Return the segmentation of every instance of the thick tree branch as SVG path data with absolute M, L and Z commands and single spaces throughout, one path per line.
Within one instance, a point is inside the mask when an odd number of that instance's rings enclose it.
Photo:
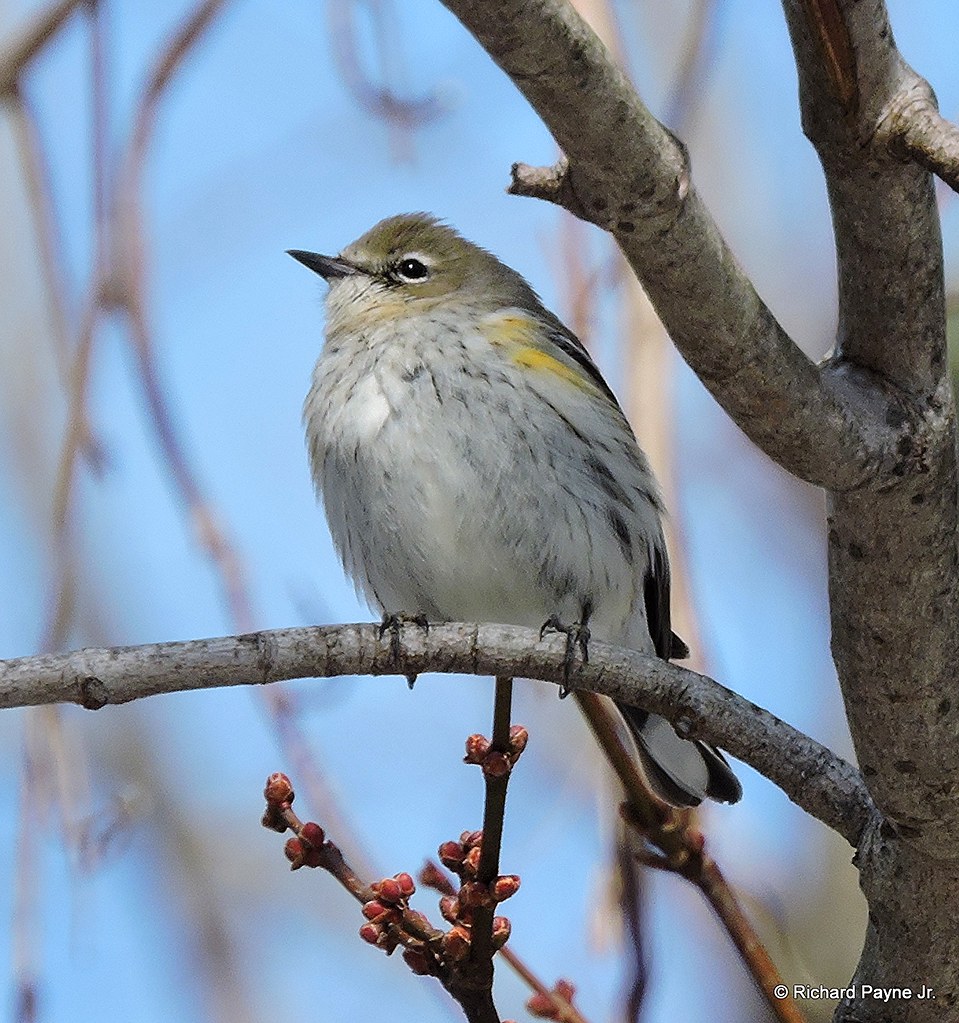
M 242 636 L 79 651 L 0 661 L 0 708 L 73 701 L 92 710 L 162 693 L 232 685 L 268 683 L 286 679 L 361 674 L 376 675 L 430 672 L 511 675 L 562 684 L 566 681 L 565 639 L 551 635 L 541 641 L 535 631 L 503 625 L 442 624 L 428 627 L 403 626 L 394 644 L 392 635 L 380 636 L 380 625 L 344 625 L 265 631 Z M 573 669 L 569 687 L 587 689 L 627 703 L 637 703 L 678 723 L 685 733 L 717 744 L 770 778 L 797 804 L 856 845 L 874 812 L 859 772 L 825 747 L 706 676 L 643 654 L 594 641 L 590 646 L 590 661 Z
M 835 362 L 858 365 L 883 376 L 924 408 L 932 428 L 923 439 L 925 470 L 859 494 L 835 495 L 830 506 L 830 546 L 833 647 L 859 758 L 880 806 L 896 821 L 917 833 L 917 841 L 936 857 L 956 859 L 959 826 L 959 760 L 953 692 L 959 668 L 956 471 L 954 418 L 946 360 L 945 311 L 941 239 L 932 183 L 926 171 L 892 154 L 887 133 L 891 114 L 929 96 L 928 86 L 904 63 L 895 49 L 882 0 L 840 4 L 856 49 L 861 100 L 855 112 L 842 108 L 832 93 L 810 37 L 802 3 L 785 0 L 799 69 L 804 128 L 820 154 L 830 194 L 839 266 L 840 320 Z
M 863 844 L 858 861 L 871 915 L 866 944 L 855 979 L 857 984 L 926 983 L 935 989 L 937 1003 L 906 1002 L 895 1015 L 910 1020 L 942 1018 L 942 1007 L 959 1002 L 959 932 L 951 905 L 959 872 L 959 751 L 955 681 L 959 672 L 959 573 L 955 420 L 947 365 L 942 245 L 932 182 L 924 167 L 902 158 L 922 138 L 930 149 L 932 96 L 929 86 L 905 64 L 896 49 L 883 0 L 829 0 L 850 39 L 857 81 L 855 105 L 837 95 L 809 13 L 810 0 L 783 0 L 798 67 L 804 130 L 821 158 L 829 194 L 837 249 L 840 315 L 833 365 L 881 376 L 922 412 L 927 429 L 901 443 L 922 455 L 906 472 L 856 493 L 832 494 L 829 499 L 829 553 L 833 650 L 858 758 L 876 801 L 889 823 Z M 840 1008 L 841 1020 L 886 1020 L 889 1011 L 859 996 Z M 939 137 L 938 160 L 955 139 Z
M 803 127 L 822 159 L 832 210 L 839 271 L 839 325 L 834 353 L 818 368 L 805 361 L 742 276 L 691 186 L 684 149 L 645 109 L 625 78 L 565 0 L 444 0 L 542 115 L 568 160 L 550 172 L 516 168 L 514 190 L 550 199 L 612 231 L 686 359 L 746 433 L 786 468 L 829 489 L 829 550 L 833 650 L 859 761 L 882 815 L 859 849 L 862 884 L 870 905 L 870 926 L 856 984 L 933 986 L 937 1000 L 905 1001 L 896 1014 L 906 1020 L 940 1019 L 943 1006 L 959 1005 L 959 931 L 951 906 L 959 874 L 959 701 L 953 692 L 959 672 L 959 511 L 954 408 L 947 374 L 941 237 L 928 165 L 940 173 L 954 166 L 955 131 L 934 120 L 931 89 L 900 59 L 883 0 L 783 0 L 799 71 Z M 886 1006 L 857 997 L 841 1008 L 842 1019 L 887 1019 Z
M 800 477 L 836 490 L 852 489 L 879 475 L 902 471 L 903 462 L 921 458 L 921 451 L 899 447 L 904 435 L 914 433 L 923 416 L 871 376 L 816 367 L 785 333 L 737 264 L 691 182 L 686 149 L 646 108 L 601 43 L 566 0 L 443 0 L 510 77 L 545 121 L 569 161 L 550 172 L 516 167 L 512 191 L 553 200 L 613 233 L 685 359 L 746 434 L 775 459 Z

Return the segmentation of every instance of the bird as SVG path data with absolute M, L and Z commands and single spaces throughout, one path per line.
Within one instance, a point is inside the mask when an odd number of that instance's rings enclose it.
M 337 552 L 360 594 L 386 616 L 399 613 L 431 621 L 485 622 L 564 630 L 586 650 L 587 636 L 667 659 L 689 655 L 670 624 L 670 570 L 663 530 L 664 505 L 656 481 L 621 407 L 582 343 L 543 303 L 522 275 L 433 215 L 412 212 L 385 218 L 333 257 L 295 248 L 288 254 L 327 281 L 326 330 L 303 412 L 311 471 Z M 665 718 L 618 703 L 652 789 L 674 806 L 696 806 L 705 798 L 731 803 L 740 800 L 742 788 L 722 753 L 703 741 L 682 739 Z

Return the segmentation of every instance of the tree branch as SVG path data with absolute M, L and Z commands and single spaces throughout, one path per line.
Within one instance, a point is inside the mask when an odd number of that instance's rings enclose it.
M 959 932 L 950 906 L 959 874 L 959 760 L 954 689 L 959 667 L 959 581 L 956 428 L 947 363 L 942 245 L 933 184 L 925 168 L 903 158 L 903 140 L 929 139 L 933 101 L 930 87 L 903 60 L 896 49 L 883 0 L 783 0 L 799 73 L 803 129 L 820 156 L 830 199 L 839 273 L 839 326 L 832 364 L 883 378 L 921 412 L 925 427 L 900 442 L 919 456 L 906 471 L 859 491 L 828 496 L 832 645 L 857 756 L 886 824 L 870 834 L 857 861 L 870 912 L 866 943 L 854 982 L 860 994 L 864 984 L 927 983 L 934 988 L 938 1004 L 906 1003 L 895 1015 L 903 1020 L 941 1019 L 941 1006 L 959 1001 Z M 850 41 L 857 83 L 855 104 L 838 95 L 809 16 L 809 7 L 832 7 Z M 837 1018 L 860 1021 L 887 1019 L 889 1013 L 861 994 L 842 1005 Z M 940 138 L 940 158 L 951 141 Z
M 890 110 L 881 129 L 888 139 L 891 150 L 895 153 L 897 149 L 930 172 L 935 174 L 955 191 L 959 192 L 959 126 L 943 117 L 939 112 L 932 90 L 923 82 L 913 94 Z
M 77 8 L 81 7 L 88 0 L 58 0 L 48 7 L 34 15 L 19 33 L 5 41 L 0 50 L 0 97 L 15 90 L 19 77 L 37 55 L 60 29 Z
M 379 624 L 341 625 L 265 631 L 240 636 L 48 654 L 0 662 L 0 708 L 72 701 L 92 710 L 157 694 L 232 685 L 268 683 L 292 678 L 421 673 L 425 672 L 511 675 L 562 684 L 566 681 L 565 639 L 511 626 L 455 624 L 431 625 L 428 631 L 416 626 L 403 626 L 394 644 L 391 634 L 381 637 Z M 859 772 L 827 748 L 706 676 L 643 654 L 593 641 L 588 664 L 576 665 L 568 681 L 572 689 L 587 689 L 627 703 L 636 703 L 679 724 L 684 733 L 719 745 L 775 782 L 795 803 L 855 844 L 875 813 Z
M 691 182 L 686 149 L 647 109 L 593 32 L 564 0 L 443 0 L 519 88 L 544 120 L 568 160 L 550 171 L 516 166 L 511 192 L 550 199 L 612 233 L 686 360 L 743 431 L 766 452 L 799 477 L 838 490 L 854 489 L 880 474 L 899 470 L 917 452 L 899 450 L 900 441 L 923 417 L 872 377 L 867 388 L 849 371 L 816 367 L 785 333 L 736 262 Z
M 804 129 L 820 154 L 830 195 L 839 267 L 840 325 L 834 362 L 859 365 L 883 376 L 924 408 L 930 427 L 920 439 L 925 468 L 884 487 L 833 497 L 830 508 L 830 551 L 833 647 L 857 752 L 879 805 L 938 859 L 955 859 L 959 834 L 959 788 L 943 780 L 959 777 L 959 760 L 952 692 L 959 667 L 959 638 L 953 625 L 959 615 L 955 426 L 946 356 L 945 309 L 941 239 L 932 183 L 927 172 L 890 151 L 890 113 L 909 109 L 929 98 L 929 89 L 896 52 L 882 0 L 840 4 L 857 54 L 861 100 L 855 112 L 838 105 L 810 39 L 803 4 L 785 0 L 799 70 Z

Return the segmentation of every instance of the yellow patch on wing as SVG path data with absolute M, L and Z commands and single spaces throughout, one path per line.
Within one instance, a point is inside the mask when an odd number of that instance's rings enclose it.
M 558 359 L 536 348 L 528 347 L 521 347 L 513 356 L 513 361 L 518 365 L 532 369 L 551 372 L 563 378 L 585 390 L 595 390 L 591 383 L 579 372 Z
M 485 333 L 492 344 L 506 349 L 515 365 L 536 371 L 549 372 L 561 377 L 583 390 L 596 392 L 595 385 L 578 368 L 551 354 L 533 342 L 541 327 L 538 321 L 514 313 L 490 318 L 484 323 Z

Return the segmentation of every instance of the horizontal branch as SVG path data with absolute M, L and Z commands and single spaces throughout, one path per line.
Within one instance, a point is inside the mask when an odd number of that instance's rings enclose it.
M 431 625 L 428 630 L 415 625 L 403 626 L 395 642 L 391 634 L 381 637 L 379 625 L 363 624 L 273 630 L 239 636 L 41 655 L 0 662 L 0 708 L 72 701 L 92 710 L 164 693 L 247 684 L 260 684 L 295 678 L 440 672 L 525 677 L 588 690 L 659 713 L 677 724 L 684 735 L 710 741 L 747 763 L 778 785 L 795 803 L 842 835 L 854 846 L 875 812 L 859 771 L 819 743 L 706 676 L 644 654 L 597 642 L 591 643 L 589 663 L 577 665 L 567 680 L 565 639 L 511 626 L 455 624 Z
M 566 157 L 552 169 L 515 165 L 511 192 L 550 200 L 609 231 L 615 238 L 682 355 L 735 422 L 765 452 L 797 476 L 836 491 L 852 490 L 882 474 L 890 475 L 905 459 L 898 445 L 918 415 L 874 376 L 853 376 L 815 365 L 784 331 L 740 267 L 692 183 L 686 147 L 646 108 L 621 68 L 567 0 L 442 0 L 510 77 L 544 121 Z

